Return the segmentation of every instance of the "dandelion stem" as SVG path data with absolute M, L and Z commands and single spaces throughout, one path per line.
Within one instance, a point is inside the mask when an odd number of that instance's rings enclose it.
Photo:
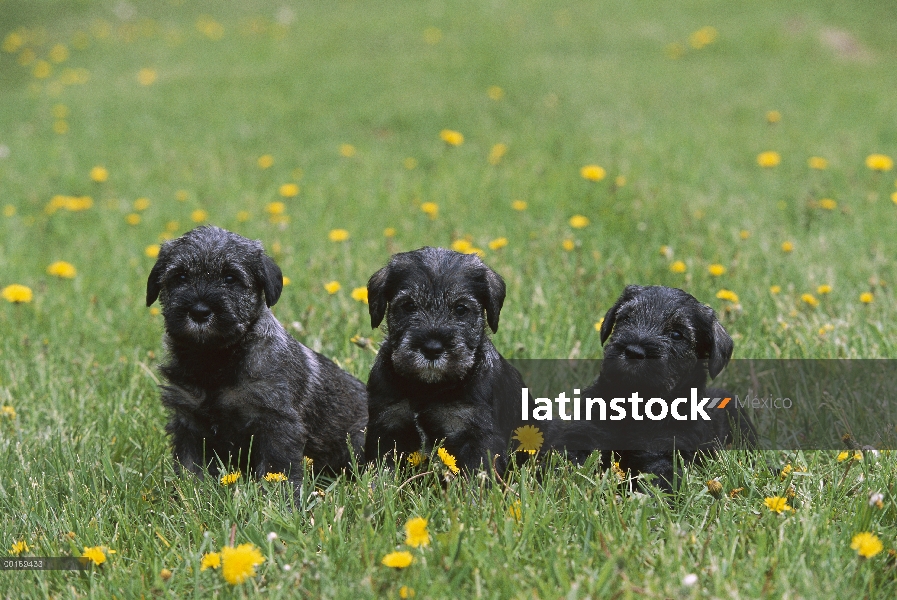
M 406 480 L 396 489 L 396 494 L 407 484 L 413 480 L 423 477 L 430 474 L 432 474 L 436 471 L 431 470 L 421 473 L 417 474 L 411 477 Z

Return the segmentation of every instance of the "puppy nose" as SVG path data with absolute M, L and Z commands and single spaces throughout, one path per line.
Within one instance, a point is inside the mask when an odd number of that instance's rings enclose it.
M 197 322 L 204 322 L 208 320 L 212 313 L 211 308 L 202 302 L 198 302 L 191 307 L 188 312 L 192 319 Z
M 431 338 L 424 341 L 421 346 L 421 352 L 428 360 L 434 360 L 443 354 L 445 350 L 444 344 L 438 339 Z
M 630 344 L 625 347 L 624 352 L 627 359 L 644 359 L 646 356 L 646 352 L 644 348 L 638 345 L 634 344 Z

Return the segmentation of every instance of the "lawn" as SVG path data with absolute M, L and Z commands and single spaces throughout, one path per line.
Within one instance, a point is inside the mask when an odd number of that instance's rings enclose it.
M 274 312 L 296 338 L 365 381 L 380 338 L 357 291 L 392 253 L 430 245 L 479 250 L 509 290 L 494 344 L 514 359 L 599 358 L 597 323 L 627 283 L 679 286 L 717 309 L 735 342 L 735 358 L 891 358 L 897 354 L 894 301 L 897 206 L 897 119 L 897 7 L 891 2 L 585 2 L 412 2 L 266 3 L 0 0 L 0 287 L 27 286 L 31 301 L 0 304 L 0 552 L 37 556 L 76 556 L 100 546 L 106 561 L 88 572 L 0 571 L 0 594 L 9 597 L 410 597 L 425 598 L 744 597 L 892 597 L 897 595 L 897 467 L 889 453 L 729 452 L 688 470 L 672 500 L 636 493 L 632 481 L 590 464 L 577 468 L 551 458 L 516 471 L 504 482 L 457 478 L 446 484 L 425 465 L 393 471 L 360 468 L 351 478 L 307 480 L 307 499 L 293 509 L 283 485 L 240 478 L 231 485 L 174 476 L 157 391 L 163 319 L 143 301 L 156 246 L 200 223 L 213 223 L 262 242 L 290 280 Z M 200 569 L 203 554 L 246 542 L 258 547 L 264 561 L 245 582 L 231 586 L 217 569 Z M 414 516 L 428 519 L 429 546 L 406 546 L 404 526 Z M 410 550 L 412 565 L 399 569 L 380 564 L 385 554 Z M 871 542 L 850 547 L 855 534 L 877 535 L 881 551 Z M 788 508 L 776 513 L 764 500 L 785 497 Z M 723 485 L 717 499 L 705 483 L 714 478 Z

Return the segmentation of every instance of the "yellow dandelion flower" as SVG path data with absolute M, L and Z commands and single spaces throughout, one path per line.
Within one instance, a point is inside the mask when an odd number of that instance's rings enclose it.
M 562 247 L 565 251 L 570 252 L 575 249 L 575 242 L 571 239 L 567 238 L 562 241 Z
M 16 207 L 13 205 L 6 205 L 5 207 L 4 205 L 3 213 L 5 217 L 13 217 L 16 213 Z
M 717 30 L 711 26 L 705 26 L 691 34 L 689 40 L 690 45 L 695 49 L 700 49 L 716 41 L 718 34 Z
M 12 544 L 10 551 L 11 555 L 17 556 L 25 552 L 31 551 L 25 540 L 20 540 Z
M 158 77 L 158 73 L 155 69 L 149 68 L 141 68 L 137 75 L 137 80 L 139 84 L 143 86 L 147 86 L 151 85 L 156 82 Z
M 507 144 L 501 143 L 496 143 L 491 149 L 488 158 L 488 162 L 492 165 L 497 165 L 501 160 L 506 153 L 508 148 Z
M 107 181 L 109 174 L 107 169 L 101 166 L 94 166 L 90 172 L 90 179 L 95 182 L 100 183 Z
M 793 466 L 790 464 L 786 464 L 780 473 L 780 480 L 785 480 L 794 470 Z
M 349 158 L 354 156 L 357 152 L 356 147 L 351 144 L 346 143 L 339 146 L 339 154 L 343 157 Z
M 835 210 L 837 207 L 837 202 L 832 199 L 827 198 L 819 201 L 819 205 L 821 209 L 828 210 Z
M 53 125 L 53 131 L 58 134 L 62 135 L 66 134 L 69 130 L 69 126 L 67 122 L 63 120 L 56 120 Z
M 543 434 L 538 427 L 530 425 L 525 425 L 514 430 L 512 439 L 520 442 L 516 450 L 518 452 L 522 451 L 534 455 L 539 451 L 543 444 L 544 440 Z
M 573 215 L 569 220 L 569 225 L 573 228 L 577 229 L 581 229 L 586 227 L 590 224 L 590 220 L 586 217 L 582 215 Z
M 314 463 L 314 461 L 311 457 L 307 456 L 303 456 L 303 463 L 306 468 L 312 468 Z
M 331 295 L 336 294 L 341 288 L 341 284 L 337 281 L 333 280 L 324 284 L 324 288 L 327 293 Z
M 348 231 L 344 229 L 332 229 L 328 234 L 328 239 L 333 242 L 341 242 L 345 241 L 349 239 L 350 235 Z
M 781 119 L 781 115 L 780 111 L 776 110 L 771 110 L 766 113 L 766 119 L 768 123 L 778 123 Z
M 2 47 L 3 51 L 9 53 L 13 53 L 19 50 L 25 43 L 25 37 L 19 32 L 12 32 L 5 37 Z
M 410 157 L 406 157 L 403 161 L 403 165 L 405 169 L 409 170 L 413 170 L 417 167 L 418 163 L 417 159 Z
M 440 138 L 447 144 L 451 146 L 460 146 L 464 141 L 464 136 L 460 132 L 447 129 L 445 129 L 440 132 Z
M 99 546 L 87 547 L 84 548 L 81 556 L 87 558 L 96 566 L 102 565 L 107 559 L 106 553 L 105 553 L 103 548 Z
M 287 183 L 279 186 L 279 194 L 283 197 L 296 197 L 299 193 L 299 186 L 294 183 Z
M 442 38 L 442 32 L 439 28 L 430 26 L 432 27 L 427 27 L 424 31 L 423 36 L 426 43 L 432 45 L 438 44 Z
M 151 316 L 157 316 L 161 313 L 159 308 L 154 306 L 149 309 L 149 312 Z
M 435 219 L 438 215 L 439 208 L 437 203 L 431 202 L 423 202 L 420 207 L 423 212 L 428 215 L 431 219 Z
M 720 498 L 722 495 L 723 487 L 720 481 L 714 480 L 710 480 L 706 482 L 706 487 L 709 493 L 715 497 Z
M 891 199 L 894 204 L 897 204 L 897 192 L 893 192 L 891 195 Z M 6 216 L 10 216 L 12 215 L 8 215 Z
M 865 304 L 869 304 L 873 302 L 874 298 L 874 295 L 870 292 L 863 292 L 859 297 L 860 302 Z
M 459 473 L 460 469 L 456 466 L 456 458 L 451 454 L 444 448 L 439 448 L 437 452 L 438 456 L 444 465 L 448 468 L 451 473 L 455 474 Z
M 255 567 L 262 564 L 265 560 L 259 549 L 251 543 L 240 544 L 235 548 L 227 546 L 222 548 L 220 553 L 221 573 L 225 580 L 232 585 L 240 584 L 247 579 L 255 576 Z
M 280 472 L 269 472 L 265 474 L 264 479 L 265 481 L 273 483 L 277 483 L 287 481 L 287 477 L 284 473 Z
M 523 211 L 527 210 L 528 206 L 528 202 L 521 200 L 514 200 L 511 204 L 512 209 L 518 211 Z
M 399 590 L 399 597 L 404 600 L 411 598 L 413 598 L 416 594 L 415 590 L 405 585 L 402 585 Z
M 487 94 L 489 98 L 495 101 L 499 101 L 504 97 L 505 93 L 503 89 L 496 85 L 488 87 Z
M 816 307 L 819 303 L 817 299 L 813 295 L 808 293 L 801 294 L 801 301 L 808 305 L 812 307 Z
M 368 291 L 366 287 L 359 287 L 353 289 L 351 293 L 351 298 L 359 302 L 366 304 L 368 304 Z
M 507 238 L 503 237 L 499 237 L 490 241 L 487 246 L 492 250 L 498 250 L 507 246 L 508 242 Z
M 265 154 L 258 157 L 257 161 L 257 165 L 260 169 L 264 170 L 270 168 L 274 163 L 274 159 L 272 155 L 268 154 Z
M 850 547 L 857 551 L 858 555 L 868 559 L 883 551 L 883 545 L 880 539 L 875 535 L 869 532 L 862 532 L 853 536 Z
M 521 501 L 519 499 L 512 503 L 509 507 L 507 512 L 508 516 L 514 519 L 515 521 L 520 522 L 522 515 Z
M 286 206 L 284 202 L 277 201 L 267 204 L 265 209 L 267 213 L 271 215 L 276 216 L 284 214 L 286 210 Z
M 686 272 L 687 268 L 686 264 L 682 260 L 677 260 L 670 264 L 669 269 L 671 272 L 679 274 Z
M 57 261 L 47 266 L 47 274 L 61 278 L 73 279 L 76 275 L 76 269 L 72 264 L 64 261 Z
M 425 547 L 430 545 L 430 536 L 427 528 L 428 520 L 421 517 L 416 517 L 407 521 L 405 525 L 406 539 L 405 544 L 412 547 Z
M 863 455 L 860 451 L 855 451 L 853 455 L 853 460 L 858 461 L 863 460 Z
M 392 227 L 388 227 L 383 230 L 383 235 L 387 238 L 391 238 L 395 236 L 396 234 L 396 229 Z
M 126 215 L 125 219 L 128 225 L 134 226 L 138 225 L 141 221 L 141 216 L 136 213 L 131 213 Z
M 670 43 L 665 46 L 665 52 L 668 58 L 675 60 L 679 59 L 683 56 L 685 52 L 685 48 L 682 44 L 678 43 Z
M 412 564 L 413 560 L 413 557 L 411 553 L 407 551 L 399 551 L 386 554 L 380 562 L 385 566 L 400 569 L 405 568 Z
M 791 253 L 794 249 L 794 245 L 791 241 L 786 241 L 781 244 L 781 250 L 786 253 Z
M 167 581 L 171 578 L 173 574 L 171 570 L 167 568 L 163 568 L 160 572 L 160 577 L 163 581 Z
M 197 209 L 192 211 L 190 217 L 193 222 L 199 223 L 204 222 L 208 220 L 208 211 L 201 209 Z
M 38 79 L 44 79 L 50 76 L 52 72 L 52 68 L 49 62 L 43 60 L 39 60 L 35 65 L 33 71 L 33 76 Z
M 147 198 L 143 197 L 135 200 L 133 204 L 133 209 L 138 212 L 146 210 L 151 205 L 151 201 Z
M 712 276 L 717 277 L 721 276 L 726 273 L 726 267 L 721 264 L 715 263 L 708 266 L 708 273 Z
M 451 249 L 457 252 L 466 253 L 472 249 L 473 247 L 472 243 L 469 240 L 461 238 L 453 241 L 450 245 Z
M 290 285 L 291 284 L 291 280 L 290 278 L 286 276 L 282 276 L 283 285 L 286 286 Z
M 17 414 L 13 406 L 8 405 L 0 406 L 0 416 L 7 418 L 11 420 L 15 420 Z
M 224 475 L 220 478 L 220 484 L 225 486 L 234 484 L 240 479 L 241 475 L 241 471 L 233 471 L 235 472 L 228 473 Z
M 184 202 L 188 200 L 189 198 L 189 193 L 185 190 L 177 190 L 175 194 L 175 196 L 176 200 L 180 202 Z
M 614 182 L 616 187 L 620 188 L 625 186 L 627 182 L 627 178 L 623 175 L 619 175 L 615 178 Z
M 592 164 L 581 167 L 580 172 L 581 177 L 589 181 L 598 182 L 605 178 L 606 172 L 604 168 L 598 165 Z
M 775 496 L 765 498 L 764 503 L 769 510 L 778 514 L 784 511 L 790 511 L 794 509 L 787 504 L 788 498 Z
M 870 170 L 883 171 L 890 171 L 893 167 L 893 161 L 891 157 L 883 154 L 871 154 L 866 159 L 866 165 Z
M 600 332 L 602 326 L 605 318 L 601 318 L 599 321 L 594 324 L 594 327 L 595 331 Z
M 11 303 L 27 303 L 31 302 L 33 297 L 32 290 L 26 286 L 18 284 L 12 284 L 0 290 L 0 295 L 6 300 Z
M 248 221 L 250 218 L 250 214 L 248 211 L 242 210 L 237 212 L 236 217 L 237 221 L 242 223 Z
M 820 295 L 825 295 L 831 293 L 832 289 L 832 285 L 824 284 L 817 287 L 817 293 Z
M 816 156 L 808 158 L 808 166 L 813 169 L 819 170 L 823 170 L 827 169 L 828 165 L 828 161 L 824 158 Z
M 739 299 L 738 295 L 734 292 L 726 289 L 722 289 L 717 292 L 716 297 L 719 299 L 728 301 L 734 303 L 738 303 Z
M 773 285 L 769 287 L 770 294 L 775 295 L 779 294 L 781 291 L 781 287 L 778 285 Z
M 411 453 L 407 456 L 407 460 L 412 467 L 416 467 L 423 463 L 427 457 L 419 451 L 416 451 Z
M 780 164 L 781 160 L 780 154 L 775 151 L 765 151 L 757 155 L 757 163 L 760 167 L 767 168 L 775 167 Z
M 740 230 L 739 235 L 740 239 L 745 240 L 749 239 L 751 235 L 751 232 L 747 230 Z

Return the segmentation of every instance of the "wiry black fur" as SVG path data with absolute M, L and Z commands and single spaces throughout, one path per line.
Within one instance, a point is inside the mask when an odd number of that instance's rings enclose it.
M 668 404 L 677 398 L 690 398 L 692 388 L 697 388 L 698 398 L 733 397 L 724 389 L 707 388 L 707 381 L 716 377 L 732 357 L 734 344 L 713 310 L 682 290 L 666 287 L 629 285 L 606 314 L 600 332 L 602 344 L 606 342 L 601 370 L 597 380 L 582 392 L 582 397 L 610 399 L 619 397 L 628 398 L 636 391 L 642 399 L 663 398 Z M 724 409 L 704 409 L 712 420 L 678 421 L 668 417 L 661 421 L 633 420 L 627 406 L 627 419 L 620 421 L 553 422 L 549 435 L 549 446 L 568 452 L 568 456 L 579 462 L 595 450 L 611 451 L 618 456 L 621 469 L 658 475 L 656 484 L 670 491 L 673 478 L 673 452 L 678 452 L 688 461 L 699 453 L 714 450 L 732 443 L 737 428 L 745 441 L 755 442 L 755 430 L 747 417 L 732 401 Z
M 435 443 L 443 441 L 445 449 L 456 457 L 459 466 L 467 469 L 488 468 L 496 454 L 500 456 L 497 467 L 504 470 L 511 433 L 519 425 L 519 394 L 524 385 L 518 372 L 500 355 L 491 342 L 486 327 L 496 332 L 505 295 L 504 280 L 475 256 L 440 248 L 427 247 L 394 255 L 387 265 L 372 276 L 368 284 L 369 310 L 373 327 L 378 327 L 386 316 L 388 333 L 379 351 L 368 382 L 370 420 L 367 433 L 366 454 L 370 460 L 391 452 L 399 454 L 422 450 L 429 453 Z
M 315 467 L 338 471 L 352 462 L 346 436 L 359 456 L 363 456 L 363 431 L 367 421 L 366 390 L 362 383 L 291 337 L 268 309 L 278 300 L 283 287 L 281 271 L 259 243 L 216 227 L 199 227 L 163 245 L 147 282 L 147 306 L 159 298 L 164 316 L 169 360 L 160 370 L 169 384 L 162 387 L 162 402 L 171 414 L 166 428 L 172 439 L 175 466 L 202 475 L 205 469 L 217 476 L 219 459 L 262 476 L 269 472 L 286 472 L 294 486 L 301 481 L 304 456 L 312 458 Z

